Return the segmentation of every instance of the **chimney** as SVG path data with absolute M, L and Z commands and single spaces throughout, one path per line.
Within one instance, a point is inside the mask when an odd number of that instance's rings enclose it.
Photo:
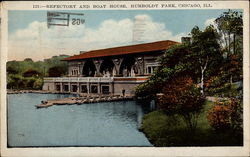
M 88 51 L 80 51 L 80 54 L 82 54 Z
M 181 43 L 184 44 L 190 44 L 191 42 L 191 37 L 182 37 L 181 39 Z

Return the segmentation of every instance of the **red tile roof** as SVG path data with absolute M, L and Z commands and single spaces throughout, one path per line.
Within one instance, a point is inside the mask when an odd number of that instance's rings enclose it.
M 68 57 L 64 59 L 66 61 L 83 59 L 100 57 L 111 56 L 121 55 L 128 54 L 140 53 L 156 51 L 165 50 L 169 48 L 173 45 L 179 44 L 178 43 L 178 42 L 167 40 L 163 41 L 161 41 L 149 43 L 147 43 L 135 45 L 124 46 L 111 48 L 102 49 L 89 51 L 81 54 Z

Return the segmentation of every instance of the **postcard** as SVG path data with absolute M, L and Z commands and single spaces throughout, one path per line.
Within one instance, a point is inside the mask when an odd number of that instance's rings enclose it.
M 230 1 L 226 2 L 218 1 L 60 1 L 1 2 L 1 146 L 1 156 L 151 156 L 249 156 L 249 44 L 249 1 Z

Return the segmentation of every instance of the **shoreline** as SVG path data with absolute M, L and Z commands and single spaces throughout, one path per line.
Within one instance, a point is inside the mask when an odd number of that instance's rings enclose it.
M 112 96 L 108 95 L 102 95 L 98 96 L 89 96 L 71 97 L 59 99 L 56 99 L 41 101 L 41 104 L 35 105 L 38 108 L 46 108 L 55 105 L 71 105 L 75 104 L 77 105 L 93 103 L 108 102 L 118 101 L 133 100 L 133 97 L 129 96 L 122 96 L 116 95 Z
M 46 108 L 55 105 L 71 105 L 76 104 L 78 105 L 83 104 L 105 102 L 121 101 L 130 100 L 134 100 L 134 96 L 128 95 L 124 95 L 126 96 L 107 94 L 108 95 L 98 94 L 87 94 L 72 92 L 63 92 L 53 91 L 35 90 L 7 90 L 7 94 L 20 94 L 29 93 L 48 94 L 75 94 L 75 96 L 70 97 L 66 98 L 49 100 L 45 100 L 41 101 L 41 104 L 34 105 L 38 108 Z

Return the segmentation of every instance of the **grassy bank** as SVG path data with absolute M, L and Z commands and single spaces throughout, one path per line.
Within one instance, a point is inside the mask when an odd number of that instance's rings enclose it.
M 180 116 L 176 115 L 170 117 L 166 115 L 161 111 L 155 111 L 148 114 L 144 116 L 143 123 L 140 130 L 143 131 L 151 143 L 155 146 L 238 146 L 242 145 L 242 135 L 229 130 L 222 132 L 215 132 L 209 125 L 207 118 L 207 111 L 212 107 L 213 103 L 207 100 L 205 107 L 200 116 L 198 123 L 198 127 L 195 134 L 191 133 L 186 130 L 185 124 Z

